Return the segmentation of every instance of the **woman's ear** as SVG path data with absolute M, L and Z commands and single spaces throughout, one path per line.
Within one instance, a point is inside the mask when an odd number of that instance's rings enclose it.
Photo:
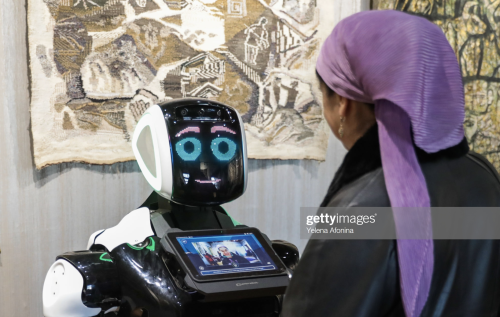
M 347 117 L 351 111 L 351 100 L 348 99 L 340 95 L 337 95 L 337 97 L 339 101 L 339 109 L 338 109 L 340 118 L 341 117 Z

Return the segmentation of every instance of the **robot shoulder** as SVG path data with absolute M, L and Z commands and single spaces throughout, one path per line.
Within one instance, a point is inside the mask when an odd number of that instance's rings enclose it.
M 114 227 L 104 230 L 98 231 L 91 235 L 88 245 L 88 250 L 93 245 L 102 245 L 109 251 L 111 251 L 119 245 L 124 243 L 128 243 L 133 245 L 145 240 L 147 237 L 154 236 L 154 233 L 151 226 L 150 216 L 150 212 L 148 208 L 142 207 L 131 212 L 122 219 L 119 224 Z
M 43 315 L 47 317 L 52 317 L 71 316 L 75 317 L 92 316 L 98 315 L 102 308 L 93 308 L 85 306 L 82 300 L 82 290 L 84 287 L 84 280 L 80 272 L 71 264 L 63 259 L 59 259 L 52 265 L 47 274 L 43 287 Z

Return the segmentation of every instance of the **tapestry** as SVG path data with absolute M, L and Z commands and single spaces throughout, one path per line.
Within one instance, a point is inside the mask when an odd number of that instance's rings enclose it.
M 246 129 L 249 157 L 261 159 L 325 159 L 329 130 L 322 116 L 321 95 L 315 73 L 315 64 L 322 42 L 333 28 L 332 1 L 304 0 L 28 0 L 32 130 L 35 162 L 38 169 L 56 163 L 75 161 L 100 164 L 108 164 L 135 159 L 131 147 L 131 139 L 135 126 L 143 113 L 151 105 L 172 99 L 189 97 L 206 98 L 223 102 L 235 108 L 241 114 Z
M 380 9 L 396 9 L 424 17 L 438 25 L 443 31 L 456 53 L 460 65 L 464 83 L 466 107 L 466 116 L 464 124 L 465 131 L 471 150 L 483 154 L 500 172 L 500 37 L 500 1 L 496 0 L 465 1 L 456 0 L 380 0 L 373 3 L 374 7 Z

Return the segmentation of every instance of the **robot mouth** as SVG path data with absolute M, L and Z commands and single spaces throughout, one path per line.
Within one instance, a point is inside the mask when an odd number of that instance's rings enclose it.
M 202 184 L 214 184 L 214 185 L 222 180 L 217 178 L 212 177 L 211 180 L 202 180 L 196 179 L 195 181 Z

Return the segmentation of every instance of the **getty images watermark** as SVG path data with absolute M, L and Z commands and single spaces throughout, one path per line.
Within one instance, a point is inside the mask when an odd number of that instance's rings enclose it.
M 341 207 L 326 208 L 301 208 L 300 233 L 302 239 L 431 239 L 500 239 L 500 208 L 468 207 L 411 208 L 363 207 Z M 400 231 L 396 233 L 395 218 L 402 219 Z

